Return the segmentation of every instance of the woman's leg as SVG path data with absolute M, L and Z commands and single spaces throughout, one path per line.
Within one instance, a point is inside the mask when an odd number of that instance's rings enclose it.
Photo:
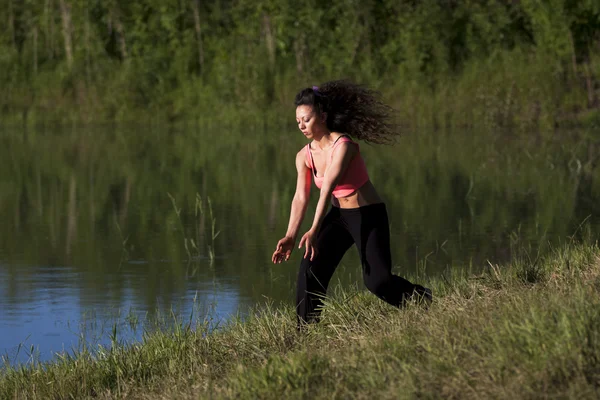
M 339 208 L 333 207 L 324 219 L 316 241 L 317 253 L 312 262 L 309 258 L 302 258 L 297 283 L 297 295 L 296 306 L 299 326 L 304 323 L 314 322 L 318 321 L 320 312 L 319 308 L 322 304 L 322 297 L 326 295 L 328 284 L 338 264 L 349 247 L 355 242 L 344 226 L 340 218 Z
M 377 296 L 392 305 L 399 306 L 416 292 L 418 293 L 422 287 L 413 284 L 407 280 L 391 273 L 392 262 L 391 257 L 389 223 L 385 205 L 381 203 L 350 210 L 342 210 L 342 215 L 351 233 L 358 248 L 363 268 L 363 277 L 366 287 Z

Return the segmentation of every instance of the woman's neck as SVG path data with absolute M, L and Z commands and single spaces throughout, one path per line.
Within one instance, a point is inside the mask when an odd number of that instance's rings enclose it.
M 342 134 L 341 134 L 337 132 L 327 132 L 327 133 L 322 136 L 322 137 L 318 139 L 314 139 L 317 144 L 319 148 L 319 149 L 324 150 L 332 146 L 334 143 Z

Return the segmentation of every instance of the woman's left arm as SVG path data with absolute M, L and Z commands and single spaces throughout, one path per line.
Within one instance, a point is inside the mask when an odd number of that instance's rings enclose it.
M 311 261 L 313 260 L 316 250 L 314 246 L 316 237 L 326 213 L 328 203 L 333 191 L 340 179 L 344 174 L 350 162 L 357 152 L 357 148 L 352 142 L 341 142 L 334 150 L 332 159 L 325 173 L 324 180 L 321 188 L 318 202 L 316 208 L 312 226 L 309 231 L 304 234 L 299 244 L 299 248 L 306 244 L 304 259 L 310 254 Z

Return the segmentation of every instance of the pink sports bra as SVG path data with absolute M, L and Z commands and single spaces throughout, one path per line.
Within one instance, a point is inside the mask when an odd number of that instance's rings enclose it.
M 345 173 L 343 175 L 334 189 L 332 193 L 336 198 L 346 197 L 353 193 L 366 183 L 369 179 L 365 163 L 359 152 L 350 162 Z M 309 167 L 313 172 L 314 184 L 320 189 L 324 180 L 324 177 L 318 177 L 309 143 L 307 145 L 306 153 Z M 329 162 L 331 162 L 333 155 L 338 144 L 342 142 L 349 142 L 355 145 L 359 148 L 359 145 L 346 136 L 340 136 L 333 145 Z

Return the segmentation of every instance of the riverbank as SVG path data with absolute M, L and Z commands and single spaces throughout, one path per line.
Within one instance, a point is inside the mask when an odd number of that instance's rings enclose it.
M 429 311 L 413 305 L 399 312 L 361 290 L 337 291 L 326 307 L 322 323 L 301 334 L 296 333 L 292 307 L 267 307 L 243 322 L 234 321 L 217 332 L 208 333 L 205 324 L 190 330 L 184 323 L 172 333 L 149 333 L 141 343 L 128 348 L 118 346 L 112 350 L 100 349 L 96 357 L 84 353 L 58 358 L 48 364 L 17 368 L 5 367 L 0 374 L 0 398 L 174 398 L 435 398 L 487 398 L 560 397 L 596 398 L 600 389 L 600 298 L 600 262 L 597 245 L 572 245 L 552 251 L 545 259 L 529 259 L 502 266 L 490 265 L 482 274 L 457 276 L 447 275 L 427 282 L 434 290 L 435 300 Z

